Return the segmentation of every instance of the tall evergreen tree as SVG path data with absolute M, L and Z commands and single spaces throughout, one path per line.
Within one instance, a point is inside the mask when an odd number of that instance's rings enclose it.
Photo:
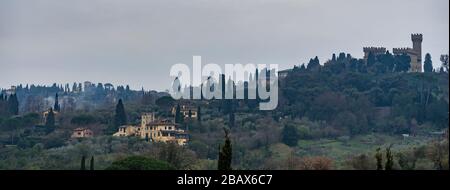
M 94 170 L 94 156 L 92 156 L 90 160 L 90 170 Z
M 47 115 L 45 123 L 45 126 L 50 127 L 54 127 L 55 125 L 55 117 L 54 112 L 52 108 L 50 108 Z
M 232 170 L 231 164 L 232 160 L 232 148 L 231 141 L 229 137 L 229 132 L 228 130 L 224 128 L 225 136 L 225 144 L 221 149 L 219 145 L 219 155 L 218 166 L 218 170 Z
M 9 110 L 8 108 L 10 114 L 13 115 L 18 115 L 19 111 L 19 103 L 17 97 L 17 95 L 15 94 L 11 94 L 8 100 L 8 106 Z
M 7 105 L 6 96 L 5 98 L 3 94 L 0 94 L 0 116 L 5 115 L 7 115 L 9 111 Z
M 197 121 L 200 122 L 201 122 L 201 110 L 200 106 L 198 106 L 197 111 Z
M 86 170 L 86 166 L 85 161 L 86 163 L 86 158 L 83 154 L 81 161 L 80 171 L 81 170 Z
M 433 72 L 433 68 L 432 63 L 431 56 L 428 52 L 425 57 L 424 66 L 424 72 Z
M 58 93 L 56 93 L 55 97 L 54 110 L 58 112 L 60 112 L 60 106 L 59 102 Z
M 306 69 L 305 64 L 302 64 L 300 68 L 300 71 L 305 71 Z
M 183 123 L 182 121 L 184 116 L 182 115 L 180 106 L 181 105 L 177 104 L 175 112 L 175 123 L 181 124 Z
M 124 106 L 122 100 L 123 99 L 119 99 L 118 103 L 117 103 L 115 112 L 114 121 L 114 127 L 118 128 L 119 126 L 126 125 L 127 122 L 127 118 Z
M 320 62 L 317 56 L 313 59 L 310 59 L 309 64 L 308 62 L 307 69 L 310 70 L 314 70 L 320 68 L 321 64 L 320 66 Z

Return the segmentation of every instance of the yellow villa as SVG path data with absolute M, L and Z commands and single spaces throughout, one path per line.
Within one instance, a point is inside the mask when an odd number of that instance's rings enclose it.
M 147 124 L 142 128 L 141 133 L 141 138 L 143 138 L 153 142 L 174 142 L 180 145 L 186 145 L 188 137 L 187 133 L 184 130 L 180 129 L 178 124 L 176 124 L 170 120 L 166 119 L 162 120 L 156 120 L 153 122 Z
M 141 125 L 139 126 L 127 125 L 119 127 L 119 131 L 112 135 L 118 137 L 136 136 L 147 140 L 153 142 L 173 142 L 179 145 L 186 145 L 188 141 L 188 135 L 185 130 L 179 129 L 179 125 L 168 119 L 157 119 L 154 113 L 146 113 L 141 116 Z

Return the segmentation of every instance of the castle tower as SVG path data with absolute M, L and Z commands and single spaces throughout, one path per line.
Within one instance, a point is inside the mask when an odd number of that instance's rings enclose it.
M 411 39 L 413 43 L 413 50 L 416 54 L 416 63 L 418 64 L 416 69 L 418 73 L 422 71 L 422 47 L 423 35 L 421 34 L 411 34 Z M 412 62 L 414 62 L 413 60 Z M 420 66 L 420 70 L 419 68 Z

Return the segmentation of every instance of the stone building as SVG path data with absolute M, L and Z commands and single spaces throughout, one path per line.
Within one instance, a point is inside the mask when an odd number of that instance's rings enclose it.
M 411 34 L 411 38 L 413 47 L 393 48 L 392 54 L 396 55 L 400 55 L 404 54 L 408 55 L 411 59 L 411 65 L 410 72 L 422 72 L 422 47 L 423 35 L 421 34 Z M 368 57 L 370 53 L 371 53 L 376 56 L 377 55 L 386 53 L 386 48 L 382 47 L 365 47 L 363 48 L 364 54 L 364 58 L 366 61 Z
M 128 125 L 123 125 L 125 126 L 120 126 L 118 132 L 117 132 L 112 135 L 118 137 L 135 136 L 140 136 L 140 129 L 142 129 L 138 126 Z
M 189 138 L 187 132 L 184 130 L 180 129 L 179 125 L 175 123 L 169 119 L 157 119 L 154 113 L 146 113 L 141 116 L 141 122 L 140 126 L 127 125 L 119 127 L 119 130 L 112 136 L 121 137 L 134 136 L 139 137 L 148 141 L 155 142 L 162 142 L 166 143 L 169 142 L 173 142 L 179 145 L 186 145 Z
M 72 138 L 84 138 L 93 137 L 94 134 L 93 133 L 90 129 L 84 128 L 77 128 L 75 129 L 74 129 L 72 134 L 71 137 Z
M 385 47 L 365 47 L 363 48 L 364 54 L 364 59 L 367 60 L 369 56 L 370 53 L 372 53 L 372 55 L 376 56 L 381 54 L 385 54 L 387 50 L 386 49 Z
M 141 131 L 141 138 L 143 138 L 149 141 L 156 142 L 173 142 L 179 145 L 186 145 L 188 139 L 188 135 L 187 134 L 184 130 L 180 129 L 179 130 L 179 125 L 170 120 L 166 119 L 162 119 L 164 120 L 156 120 L 153 122 L 149 123 L 142 128 Z

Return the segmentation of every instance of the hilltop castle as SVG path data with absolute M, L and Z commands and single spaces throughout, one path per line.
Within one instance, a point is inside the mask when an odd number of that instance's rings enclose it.
M 421 72 L 422 70 L 422 47 L 423 35 L 421 34 L 411 34 L 411 39 L 413 43 L 413 47 L 412 48 L 408 47 L 404 48 L 393 48 L 393 54 L 396 55 L 406 54 L 406 55 L 410 56 L 411 60 L 411 66 L 410 71 L 413 72 Z M 372 55 L 377 55 L 386 53 L 386 48 L 382 47 L 365 47 L 363 48 L 364 54 L 364 59 L 367 59 L 370 53 L 374 54 Z

